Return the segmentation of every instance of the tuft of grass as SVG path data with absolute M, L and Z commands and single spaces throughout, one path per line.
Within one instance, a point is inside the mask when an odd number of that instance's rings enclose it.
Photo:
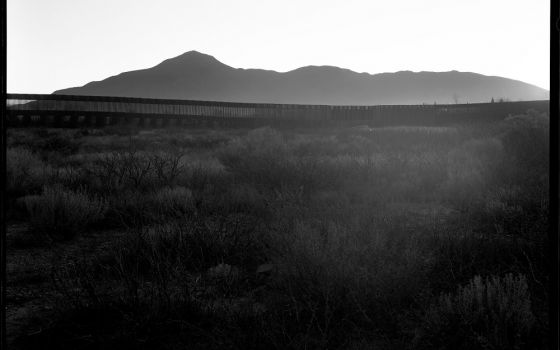
M 68 240 L 87 229 L 90 225 L 99 221 L 103 218 L 107 208 L 105 201 L 89 195 L 82 191 L 72 191 L 59 186 L 48 186 L 43 189 L 42 194 L 26 196 L 21 199 L 27 209 L 31 228 L 38 233 L 46 235 L 54 240 Z

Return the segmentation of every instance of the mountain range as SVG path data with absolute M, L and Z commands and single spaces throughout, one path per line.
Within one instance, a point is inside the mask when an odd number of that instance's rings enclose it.
M 451 71 L 445 72 L 421 72 L 403 71 L 377 74 L 361 73 L 333 66 L 307 66 L 283 73 L 270 70 L 233 68 L 208 55 L 193 50 L 167 60 L 151 68 L 126 72 L 98 81 L 93 81 L 83 86 L 54 91 L 55 94 L 157 98 L 240 102 L 271 103 L 351 105 L 476 103 L 502 99 L 514 101 L 523 100 L 540 100 L 549 98 L 549 92 L 537 86 L 511 79 L 468 72 Z

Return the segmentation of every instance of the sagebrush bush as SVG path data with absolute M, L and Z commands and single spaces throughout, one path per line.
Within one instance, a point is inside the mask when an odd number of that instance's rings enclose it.
M 437 349 L 527 349 L 532 348 L 538 344 L 532 344 L 532 333 L 535 320 L 531 307 L 531 299 L 525 275 L 508 274 L 502 277 L 494 276 L 483 278 L 477 275 L 465 286 L 459 287 L 455 293 L 441 295 L 436 302 L 429 307 L 424 316 L 422 324 L 415 340 L 416 348 Z
M 105 201 L 81 191 L 72 191 L 59 186 L 49 186 L 44 188 L 42 194 L 23 197 L 22 201 L 27 209 L 29 216 L 29 221 L 32 229 L 37 232 L 48 235 L 51 238 L 56 240 L 65 239 L 70 239 L 86 229 L 90 225 L 99 221 L 103 218 L 107 208 Z

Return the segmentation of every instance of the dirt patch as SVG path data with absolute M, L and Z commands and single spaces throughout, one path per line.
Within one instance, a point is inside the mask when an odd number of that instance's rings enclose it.
M 7 279 L 6 298 L 7 304 L 6 317 L 7 343 L 10 348 L 17 348 L 19 338 L 40 333 L 49 328 L 57 310 L 57 302 L 60 302 L 60 297 L 53 285 L 52 278 L 54 270 L 74 260 L 85 256 L 92 257 L 99 257 L 105 253 L 112 242 L 124 233 L 104 231 L 86 234 L 70 242 L 53 244 L 33 242 L 32 246 L 22 246 L 21 238 L 29 235 L 27 224 L 10 224 L 7 228 L 7 255 L 6 268 Z

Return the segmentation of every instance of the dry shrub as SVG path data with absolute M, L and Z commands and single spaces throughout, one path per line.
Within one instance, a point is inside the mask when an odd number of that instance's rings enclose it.
M 472 140 L 450 153 L 449 176 L 448 180 L 442 188 L 442 193 L 455 206 L 465 211 L 472 225 L 486 232 L 527 237 L 537 241 L 542 241 L 548 229 L 549 205 L 548 201 L 549 183 L 548 179 L 549 159 L 549 119 L 547 115 L 529 111 L 527 114 L 508 118 L 500 124 L 496 138 Z
M 531 309 L 531 300 L 525 275 L 516 276 L 508 274 L 503 277 L 493 276 L 484 279 L 476 275 L 466 286 L 459 287 L 455 293 L 441 295 L 427 310 L 424 316 L 422 325 L 418 332 L 415 341 L 417 348 L 436 349 L 450 348 L 457 349 L 528 349 L 538 345 L 531 342 L 531 338 L 535 319 Z
M 175 187 L 165 187 L 145 193 L 132 190 L 126 191 L 110 198 L 110 204 L 107 216 L 107 225 L 121 227 L 138 227 L 142 225 L 146 225 L 164 222 L 171 219 L 178 218 L 194 210 L 194 199 L 191 191 L 184 187 L 177 186 Z
M 163 186 L 173 186 L 180 175 L 182 171 L 181 154 L 172 154 L 163 152 L 157 153 L 142 152 L 135 149 L 131 149 L 124 151 L 115 151 L 108 153 L 100 154 L 90 165 L 87 170 L 93 183 L 90 186 L 101 192 L 107 192 L 129 190 L 149 190 Z
M 418 150 L 431 150 L 448 149 L 455 146 L 468 137 L 465 132 L 458 132 L 458 129 L 453 127 L 426 127 L 404 126 L 396 126 L 394 127 L 383 127 L 366 129 L 355 133 L 362 137 L 358 151 L 362 153 L 364 148 L 374 151 L 402 151 L 409 152 L 411 146 Z M 359 139 L 354 136 L 355 141 Z
M 205 201 L 201 202 L 200 209 L 206 209 L 217 213 L 221 213 L 224 215 L 240 213 L 260 218 L 265 220 L 269 215 L 269 205 L 267 199 L 264 194 L 251 185 L 242 183 L 240 184 L 232 184 L 224 191 L 216 192 L 211 196 L 207 197 Z
M 526 114 L 510 117 L 505 120 L 502 127 L 504 130 L 501 137 L 505 150 L 515 163 L 515 166 L 511 167 L 510 171 L 514 171 L 519 181 L 526 181 L 532 179 L 539 179 L 540 176 L 548 173 L 549 165 L 549 133 L 550 123 L 549 116 L 545 113 L 541 114 L 535 111 L 530 110 Z
M 269 128 L 261 128 L 249 132 L 246 137 L 235 139 L 221 149 L 218 155 L 219 160 L 241 180 L 257 186 L 269 189 L 288 188 L 297 188 L 302 187 L 307 192 L 322 188 L 336 186 L 340 181 L 340 171 L 327 159 L 313 155 L 307 155 L 303 152 L 297 150 L 298 141 L 290 142 L 284 138 L 280 132 Z
M 528 217 L 527 208 L 524 206 L 525 202 L 524 195 L 520 186 L 503 186 L 489 191 L 483 204 L 477 212 L 473 215 L 473 219 L 477 221 L 479 226 L 485 227 L 488 232 L 493 232 L 499 234 L 513 235 L 514 234 L 528 237 L 533 236 L 544 235 L 544 230 L 542 228 L 538 229 L 535 225 L 539 223 L 534 217 Z M 540 208 L 541 212 L 547 208 Z M 539 240 L 545 237 L 538 237 Z
M 266 248 L 266 240 L 262 232 L 248 222 L 243 222 L 244 217 L 230 217 L 212 220 L 197 218 L 170 223 L 154 225 L 150 227 L 142 227 L 131 231 L 118 246 L 119 259 L 127 263 L 121 267 L 128 271 L 123 271 L 124 276 L 132 276 L 141 273 L 174 273 L 173 271 L 189 271 L 193 273 L 202 271 L 220 264 L 225 264 L 242 268 L 248 267 L 253 268 L 262 261 Z M 140 269 L 136 272 L 128 269 Z M 162 266 L 171 271 L 165 271 Z
M 15 198 L 23 195 L 40 192 L 41 188 L 48 181 L 48 174 L 50 167 L 42 161 L 38 155 L 31 151 L 25 148 L 18 147 L 7 149 L 6 188 L 7 194 Z
M 427 239 L 427 243 L 434 255 L 434 263 L 430 276 L 430 287 L 434 290 L 449 292 L 455 288 L 457 284 L 466 283 L 476 275 L 502 274 L 508 272 L 530 272 L 522 266 L 525 259 L 523 253 L 528 247 L 506 235 L 498 235 L 491 232 L 481 233 L 472 227 L 471 223 L 463 218 L 461 223 L 452 226 L 436 228 L 434 234 Z
M 549 127 L 549 116 L 529 110 L 527 114 L 508 118 L 504 123 L 501 138 L 506 155 L 506 164 L 500 171 L 500 184 L 517 188 L 519 194 L 516 199 L 525 212 L 530 212 L 532 216 L 548 216 L 549 170 Z
M 272 348 L 343 348 L 351 338 L 366 339 L 407 342 L 413 338 L 406 332 L 417 328 L 417 348 L 524 348 L 537 325 L 532 324 L 525 277 L 471 278 L 476 275 L 499 276 L 512 272 L 527 275 L 534 309 L 548 300 L 544 292 L 537 294 L 539 285 L 546 285 L 548 275 L 544 234 L 547 187 L 543 187 L 547 139 L 541 138 L 548 125 L 528 116 L 508 120 L 498 132 L 459 128 L 437 128 L 407 127 L 349 130 L 279 132 L 269 128 L 226 134 L 206 130 L 187 136 L 146 130 L 133 137 L 90 137 L 81 144 L 94 151 L 116 152 L 75 155 L 71 166 L 89 170 L 81 174 L 59 166 L 53 181 L 62 183 L 89 199 L 79 188 L 82 181 L 91 193 L 105 194 L 111 202 L 104 222 L 135 227 L 113 254 L 107 283 L 115 301 L 125 301 L 127 322 L 138 325 L 146 314 L 158 314 L 167 321 L 212 328 L 213 334 L 232 334 L 230 339 L 256 347 L 273 342 Z M 424 297 L 448 292 L 430 306 L 431 298 L 419 324 L 413 314 Z M 263 309 L 255 313 L 258 322 L 245 327 L 235 315 L 250 311 L 257 304 Z M 170 317 L 158 310 L 179 310 L 186 304 L 195 305 L 202 313 L 179 312 Z M 447 214 L 430 221 L 424 209 L 442 206 Z M 513 229 L 535 233 L 531 241 L 510 235 Z M 172 158 L 181 147 L 197 149 L 186 157 Z M 265 334 L 257 346 L 248 339 L 257 332 Z M 61 200 L 56 203 L 64 214 L 70 202 Z M 153 342 L 165 338 L 159 329 L 152 333 Z M 41 209 L 44 195 L 29 200 Z M 263 264 L 271 268 L 264 274 L 254 272 Z M 163 148 L 166 153 L 140 151 Z M 192 335 L 182 327 L 176 334 Z M 546 312 L 534 313 L 544 320 Z M 454 292 L 458 283 L 467 285 Z M 78 216 L 85 210 L 71 210 Z
M 220 161 L 242 178 L 250 181 L 255 184 L 267 184 L 278 185 L 278 181 L 282 181 L 284 173 L 283 169 L 286 165 L 286 161 L 288 154 L 287 145 L 279 132 L 269 128 L 263 128 L 254 130 L 249 132 L 246 137 L 234 139 L 221 150 L 218 156 Z
M 70 239 L 90 226 L 103 218 L 107 208 L 105 201 L 81 191 L 73 191 L 66 189 L 61 186 L 49 186 L 44 188 L 42 194 L 38 195 L 33 195 L 22 198 L 22 201 L 26 207 L 29 214 L 31 228 L 39 233 L 45 234 L 51 238 L 56 240 L 65 239 Z
M 398 311 L 408 306 L 423 287 L 424 280 L 430 263 L 429 255 L 423 251 L 411 232 L 406 232 L 399 226 L 397 218 L 379 217 L 376 223 L 365 229 L 358 223 L 354 226 L 335 222 L 325 219 L 313 222 L 297 222 L 291 233 L 283 233 L 272 246 L 280 250 L 274 259 L 279 271 L 274 284 L 284 297 L 283 302 L 294 319 L 325 337 L 324 341 L 331 337 L 339 336 L 337 329 L 342 330 L 346 321 L 375 328 L 394 327 L 398 320 Z M 395 232 L 386 231 L 388 225 L 396 228 Z
M 78 138 L 82 135 L 77 130 L 67 129 L 55 129 L 34 128 L 30 129 L 9 130 L 9 145 L 22 147 L 35 150 L 45 156 L 60 155 L 68 155 L 78 152 L 80 145 Z
M 155 191 L 149 195 L 148 199 L 155 212 L 161 213 L 161 216 L 177 216 L 193 210 L 194 206 L 192 193 L 188 188 L 177 186 L 175 187 L 165 187 Z
M 203 159 L 198 159 L 193 157 L 192 159 L 183 159 L 188 162 L 182 165 L 184 170 L 181 175 L 178 182 L 182 185 L 190 188 L 194 191 L 200 191 L 209 186 L 214 186 L 227 180 L 228 175 L 220 161 L 215 158 L 211 157 Z
M 442 186 L 442 192 L 447 199 L 451 201 L 454 205 L 462 209 L 468 208 L 474 205 L 479 205 L 485 190 L 489 184 L 491 179 L 494 174 L 493 170 L 501 161 L 503 147 L 499 140 L 493 138 L 489 139 L 469 140 L 459 147 L 449 152 L 447 170 L 448 174 L 447 179 Z

